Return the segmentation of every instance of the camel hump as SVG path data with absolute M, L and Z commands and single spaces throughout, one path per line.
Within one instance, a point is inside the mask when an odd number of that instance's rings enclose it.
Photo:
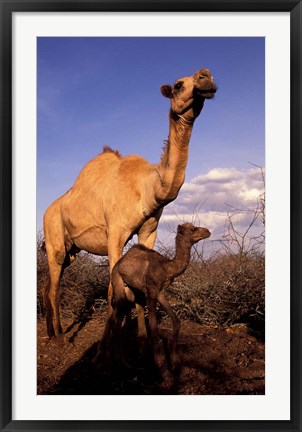
M 108 146 L 104 146 L 103 148 L 103 152 L 101 153 L 111 153 L 115 154 L 118 158 L 121 158 L 121 155 L 119 151 L 118 150 L 114 150 L 110 147 Z

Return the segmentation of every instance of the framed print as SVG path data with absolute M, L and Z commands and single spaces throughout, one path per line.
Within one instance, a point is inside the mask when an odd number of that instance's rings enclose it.
M 104 2 L 1 1 L 1 92 L 1 430 L 275 430 L 301 431 L 300 231 L 301 1 L 282 1 Z

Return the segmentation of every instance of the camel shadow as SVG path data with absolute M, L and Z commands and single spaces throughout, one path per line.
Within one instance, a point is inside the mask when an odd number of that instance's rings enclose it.
M 43 394 L 62 395 L 154 395 L 176 394 L 177 381 L 177 377 L 172 377 L 171 372 L 165 371 L 161 375 L 154 365 L 151 346 L 147 346 L 144 356 L 139 357 L 139 345 L 137 339 L 137 322 L 136 318 L 126 320 L 122 330 L 122 348 L 125 354 L 127 361 L 131 366 L 128 368 L 123 368 L 118 364 L 113 361 L 110 363 L 105 361 L 98 366 L 95 366 L 92 361 L 96 355 L 98 342 L 91 345 L 85 352 L 82 357 L 67 369 L 58 382 L 51 387 Z M 167 341 L 163 337 L 163 343 L 165 354 L 167 357 L 165 361 L 169 365 L 169 353 Z M 82 326 L 88 318 L 83 318 Z M 78 333 L 80 329 L 77 329 L 72 337 Z M 162 385 L 165 379 L 165 385 Z
M 93 318 L 96 309 L 95 308 L 96 304 L 100 297 L 99 293 L 97 293 L 93 296 L 90 296 L 86 301 L 84 305 L 79 312 L 74 320 L 67 328 L 64 333 L 67 337 L 69 343 L 74 344 L 77 337 L 80 332 Z M 71 335 L 67 336 L 71 331 L 75 329 Z
M 98 342 L 91 345 L 77 362 L 68 368 L 58 383 L 54 384 L 45 394 L 60 395 L 175 395 L 183 393 L 181 389 L 189 383 L 192 377 L 182 373 L 182 369 L 195 370 L 205 376 L 207 382 L 211 382 L 211 388 L 215 386 L 215 382 L 219 383 L 228 379 L 227 374 L 220 370 L 214 358 L 209 364 L 204 362 L 194 354 L 188 355 L 188 348 L 185 343 L 180 345 L 180 355 L 182 359 L 182 368 L 178 374 L 172 374 L 169 369 L 171 365 L 169 345 L 169 337 L 160 333 L 162 350 L 161 356 L 162 362 L 161 373 L 153 366 L 151 351 L 147 350 L 145 356 L 139 360 L 139 350 L 136 336 L 137 324 L 136 319 L 127 320 L 123 330 L 123 347 L 127 360 L 131 367 L 126 369 L 114 363 L 104 363 L 96 367 L 92 362 L 97 350 Z
M 167 369 L 163 371 L 162 379 L 159 379 L 157 373 L 150 367 L 146 366 L 143 368 L 135 365 L 129 370 L 121 369 L 114 365 L 103 365 L 96 367 L 92 364 L 92 360 L 95 355 L 97 347 L 97 342 L 86 351 L 80 360 L 68 368 L 58 383 L 51 387 L 45 394 L 52 395 L 176 395 L 181 393 L 181 388 L 185 386 L 186 382 L 180 375 L 172 376 Z M 183 367 L 187 366 L 203 372 L 208 377 L 206 381 L 220 383 L 228 379 L 227 375 L 217 371 L 217 363 L 214 362 L 207 367 L 198 362 L 188 364 L 185 360 Z M 211 384 L 211 392 L 215 395 L 214 384 Z
M 98 343 L 94 343 L 84 354 L 81 359 L 68 368 L 58 383 L 52 386 L 45 394 L 58 395 L 132 395 L 155 394 L 167 394 L 160 387 L 156 374 L 150 369 L 142 370 L 135 366 L 129 370 L 122 369 L 115 365 L 101 365 L 97 367 L 92 364 L 92 360 L 96 353 Z

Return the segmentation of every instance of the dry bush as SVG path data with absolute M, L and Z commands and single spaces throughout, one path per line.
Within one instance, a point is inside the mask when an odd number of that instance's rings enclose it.
M 76 259 L 64 272 L 60 284 L 62 316 L 74 319 L 86 313 L 90 313 L 96 307 L 104 306 L 107 300 L 107 293 L 109 282 L 109 267 L 108 260 L 103 258 L 97 260 L 91 255 L 85 252 L 81 252 Z
M 193 320 L 199 323 L 223 325 L 229 325 L 239 322 L 259 323 L 264 325 L 265 291 L 265 255 L 257 250 L 251 253 L 239 254 L 227 252 L 220 252 L 207 259 L 203 259 L 200 252 L 194 252 L 192 260 L 185 273 L 176 279 L 168 292 L 171 298 L 171 303 L 180 318 Z M 101 259 L 97 261 L 87 253 L 80 253 L 76 260 L 65 270 L 60 284 L 62 317 L 74 319 L 92 308 L 104 305 L 106 301 L 109 281 L 109 268 L 107 259 Z M 41 288 L 48 280 L 48 268 L 46 255 L 38 246 L 38 267 L 37 271 L 38 283 L 38 314 L 43 312 L 41 296 Z M 165 248 L 162 244 L 160 252 L 171 258 L 175 252 L 171 249 Z
M 194 261 L 190 264 L 187 270 L 182 276 L 175 280 L 169 291 L 172 297 L 173 307 L 181 318 L 191 319 L 201 323 L 229 325 L 240 322 L 257 323 L 264 320 L 265 274 L 264 257 L 261 253 L 247 256 L 243 259 L 239 255 L 221 254 L 215 256 L 202 263 Z
M 261 334 L 264 330 L 265 296 L 265 269 L 264 246 L 265 197 L 264 193 L 259 196 L 254 209 L 239 209 L 230 207 L 230 211 L 226 215 L 225 231 L 220 242 L 220 250 L 210 257 L 206 257 L 203 253 L 203 247 L 194 249 L 191 262 L 185 273 L 175 280 L 169 291 L 172 306 L 180 318 L 189 319 L 201 323 L 220 325 L 230 325 L 240 322 L 245 322 L 258 327 Z M 75 319 L 97 306 L 102 306 L 106 301 L 109 282 L 109 267 L 107 258 L 96 258 L 87 253 L 81 252 L 75 261 L 65 270 L 60 284 L 62 316 Z M 43 303 L 41 299 L 41 289 L 48 279 L 47 257 L 41 248 L 43 238 L 39 233 L 37 243 L 38 313 L 43 313 Z M 175 251 L 158 242 L 157 250 L 170 259 L 174 256 Z M 250 219 L 246 227 L 240 229 L 236 222 L 239 214 L 244 214 L 245 220 Z M 259 222 L 263 229 L 256 235 L 253 229 Z
M 46 286 L 49 280 L 49 275 L 47 257 L 42 247 L 43 240 L 43 235 L 40 231 L 37 236 L 37 314 L 44 314 L 44 304 L 42 296 L 42 290 L 44 286 Z
M 263 192 L 258 198 L 254 208 L 242 209 L 230 207 L 230 211 L 226 215 L 225 229 L 220 243 L 222 248 L 211 257 L 204 259 L 203 250 L 194 249 L 193 259 L 186 272 L 176 280 L 169 290 L 171 294 L 175 309 L 180 317 L 194 320 L 201 323 L 230 325 L 240 322 L 247 322 L 260 333 L 264 335 L 265 299 L 265 263 L 264 248 L 265 236 L 264 232 L 265 220 L 265 195 Z M 242 214 L 248 222 L 245 227 L 240 227 L 237 222 Z M 264 180 L 262 168 L 261 175 Z M 257 223 L 258 229 L 254 229 Z

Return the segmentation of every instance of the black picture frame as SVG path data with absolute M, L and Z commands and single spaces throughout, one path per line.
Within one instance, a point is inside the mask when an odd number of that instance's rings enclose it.
M 1 360 L 0 388 L 1 394 L 1 430 L 6 431 L 53 431 L 63 431 L 67 430 L 90 431 L 96 430 L 109 431 L 133 431 L 137 430 L 178 431 L 200 430 L 207 431 L 302 431 L 301 412 L 301 312 L 302 308 L 300 288 L 301 284 L 301 231 L 300 227 L 301 213 L 301 182 L 302 162 L 300 146 L 301 142 L 301 79 L 302 75 L 301 60 L 301 33 L 302 11 L 301 0 L 180 0 L 166 1 L 122 0 L 117 1 L 89 0 L 67 0 L 63 1 L 23 0 L 16 1 L 0 0 L 1 58 L 1 121 L 0 125 L 1 137 L 0 155 L 1 167 L 1 187 L 0 205 L 1 209 L 0 252 L 0 265 L 1 285 L 0 296 L 1 318 Z M 12 265 L 12 100 L 12 17 L 14 12 L 40 12 L 88 12 L 99 11 L 122 12 L 126 11 L 157 12 L 173 11 L 177 12 L 194 11 L 225 12 L 290 12 L 291 38 L 290 56 L 291 60 L 291 81 L 290 85 L 291 105 L 291 146 L 290 150 L 291 166 L 291 226 L 290 230 L 291 244 L 291 354 L 291 420 L 285 421 L 127 421 L 12 421 Z

